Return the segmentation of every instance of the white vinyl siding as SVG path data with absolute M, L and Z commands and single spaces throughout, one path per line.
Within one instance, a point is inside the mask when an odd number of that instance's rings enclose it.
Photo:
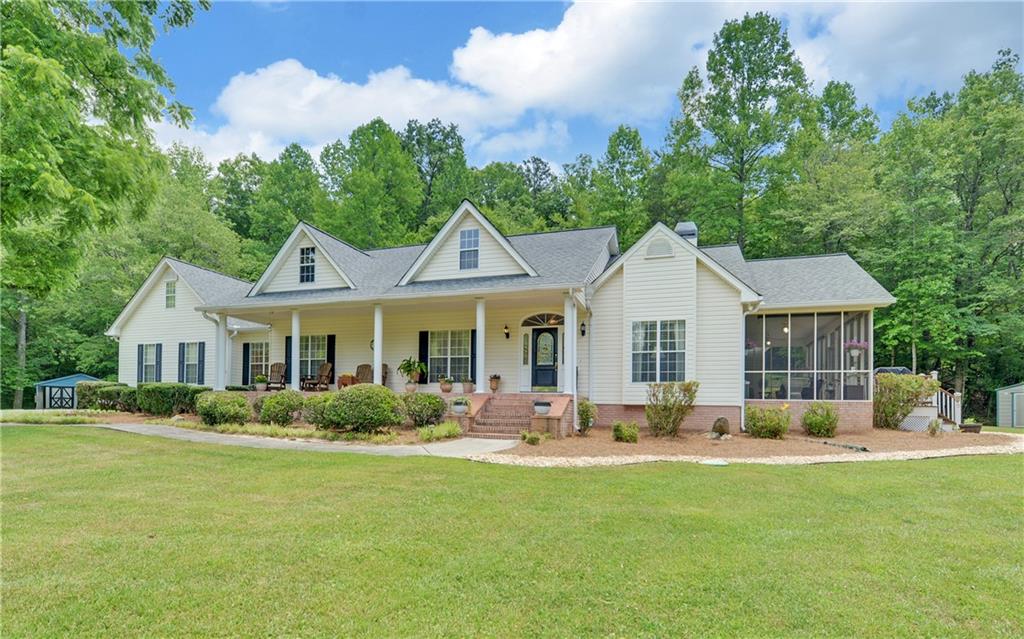
M 271 278 L 262 289 L 263 292 L 276 292 L 294 290 L 317 289 L 347 287 L 347 283 L 328 261 L 321 251 L 315 250 L 315 276 L 312 282 L 302 282 L 300 274 L 301 251 L 305 248 L 315 248 L 313 241 L 303 233 L 289 251 L 280 264 L 277 272 L 272 274 Z
M 166 288 L 162 284 L 152 286 L 125 321 L 118 342 L 118 381 L 133 386 L 137 384 L 138 344 L 163 344 L 161 379 L 165 381 L 176 381 L 178 377 L 177 343 L 205 341 L 209 345 L 215 343 L 216 327 L 195 310 L 202 302 L 183 279 L 178 278 L 175 288 L 176 307 L 170 309 L 166 308 Z M 215 379 L 215 359 L 209 349 L 205 361 L 204 379 L 208 382 Z M 162 282 L 174 275 L 173 270 L 165 265 L 164 272 L 156 274 L 156 282 Z
M 701 330 L 696 336 L 697 351 L 700 355 L 694 377 L 701 385 L 698 391 L 698 403 L 712 405 L 736 405 L 743 393 L 742 384 L 743 375 L 741 353 L 743 334 L 743 321 L 739 291 L 704 265 L 698 265 L 697 276 L 697 318 Z
M 586 388 L 591 400 L 602 403 L 622 403 L 624 365 L 622 337 L 624 324 L 623 315 L 623 288 L 624 276 L 621 271 L 616 273 L 600 288 L 595 291 L 591 300 L 591 310 L 586 338 L 580 338 L 581 371 L 587 371 L 586 377 L 581 375 L 581 388 Z
M 467 215 L 442 242 L 414 279 L 414 281 L 423 281 L 504 275 L 525 274 L 524 270 L 496 239 L 471 216 Z M 461 244 L 461 233 L 468 230 L 476 230 L 478 234 L 478 266 L 469 273 L 460 268 Z

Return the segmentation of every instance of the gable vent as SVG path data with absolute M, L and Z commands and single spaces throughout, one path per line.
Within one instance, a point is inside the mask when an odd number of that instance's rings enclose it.
M 646 251 L 646 258 L 654 258 L 665 257 L 673 255 L 673 248 L 669 241 L 663 238 L 654 238 L 648 245 Z

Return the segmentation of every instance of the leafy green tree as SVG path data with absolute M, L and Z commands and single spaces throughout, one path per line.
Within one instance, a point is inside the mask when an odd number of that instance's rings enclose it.
M 211 188 L 213 195 L 212 209 L 223 219 L 227 221 L 236 232 L 243 236 L 249 236 L 256 201 L 266 169 L 266 163 L 254 154 L 246 155 L 240 154 L 234 158 L 223 160 L 218 166 Z
M 401 139 L 384 120 L 377 118 L 367 124 L 359 127 L 352 132 L 346 145 L 340 140 L 326 147 L 321 155 L 327 188 L 338 209 L 319 219 L 324 229 L 357 246 L 364 247 L 388 246 L 406 241 L 417 218 L 423 198 L 423 188 L 417 167 L 409 153 L 403 148 Z
M 680 92 L 683 110 L 709 141 L 709 161 L 716 171 L 723 172 L 727 180 L 710 180 L 710 184 L 728 189 L 721 195 L 732 201 L 730 212 L 735 221 L 735 238 L 742 248 L 747 241 L 749 210 L 773 185 L 774 156 L 798 128 L 801 113 L 806 106 L 807 82 L 802 65 L 797 57 L 779 20 L 762 12 L 736 20 L 728 21 L 714 37 L 707 61 L 707 88 L 695 68 L 687 77 Z
M 648 178 L 653 162 L 651 154 L 644 146 L 639 131 L 622 124 L 609 138 L 607 148 L 594 173 L 595 205 L 594 222 L 599 225 L 614 224 L 619 230 L 621 244 L 627 248 L 648 229 L 648 218 L 644 203 Z
M 472 174 L 467 164 L 464 148 L 464 140 L 455 124 L 446 125 L 436 118 L 424 124 L 416 120 L 410 120 L 400 137 L 402 145 L 417 167 L 423 186 L 423 198 L 415 224 L 408 225 L 417 231 L 431 216 L 450 215 L 471 190 Z

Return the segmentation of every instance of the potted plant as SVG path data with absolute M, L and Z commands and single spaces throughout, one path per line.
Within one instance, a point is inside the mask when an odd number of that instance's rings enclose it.
M 441 374 L 438 378 L 438 382 L 440 386 L 440 390 L 444 393 L 448 393 L 452 391 L 453 387 L 454 380 L 451 378 Z
M 471 408 L 471 399 L 467 397 L 459 397 L 454 399 L 453 399 L 451 404 L 452 412 L 457 415 L 465 415 Z
M 858 360 L 863 353 L 868 347 L 868 341 L 852 339 L 853 340 L 848 340 L 843 344 L 846 350 L 854 360 Z
M 534 409 L 536 414 L 542 416 L 548 415 L 550 411 L 551 407 L 551 402 L 546 400 L 534 400 Z
M 260 391 L 267 391 L 267 386 L 268 380 L 267 376 L 261 374 L 255 376 L 254 380 L 255 384 L 255 390 Z
M 474 380 L 468 377 L 463 377 L 461 381 L 462 385 L 463 392 L 467 394 L 473 394 L 475 391 L 475 384 Z
M 489 378 L 489 387 L 492 392 L 497 392 L 500 382 L 501 378 L 500 374 L 492 374 Z
M 399 372 L 407 378 L 406 390 L 410 392 L 415 392 L 419 379 L 427 373 L 427 365 L 423 362 L 411 357 L 403 360 L 398 368 Z

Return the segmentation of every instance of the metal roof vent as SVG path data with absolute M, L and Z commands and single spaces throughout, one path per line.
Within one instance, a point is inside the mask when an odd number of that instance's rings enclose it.
M 675 227 L 675 232 L 682 237 L 696 246 L 698 243 L 698 229 L 696 223 L 689 221 L 681 221 Z

